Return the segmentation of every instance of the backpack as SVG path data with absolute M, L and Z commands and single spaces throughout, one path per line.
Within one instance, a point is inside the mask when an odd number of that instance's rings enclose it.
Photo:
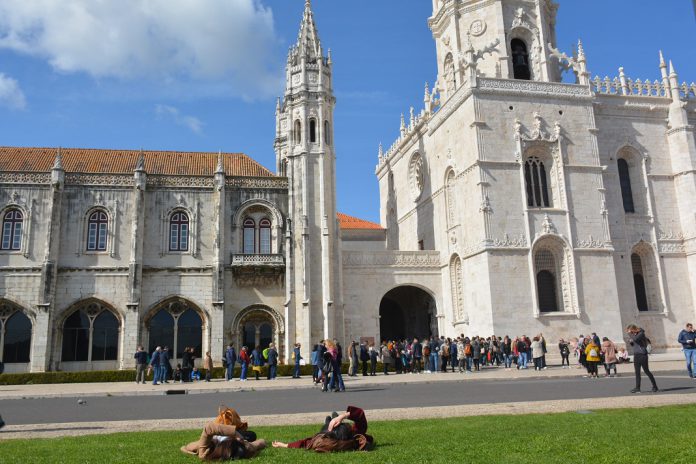
M 423 349 L 423 355 L 425 356 L 429 356 L 431 354 L 430 349 L 430 347 L 426 345 Z
M 441 356 L 446 357 L 448 357 L 450 353 L 450 349 L 447 345 L 443 345 L 441 349 Z
M 472 348 L 470 344 L 466 344 L 468 345 L 465 345 L 464 352 L 465 356 L 471 356 L 472 354 Z
M 598 357 L 598 353 L 596 349 L 594 348 L 592 348 L 589 353 L 589 356 L 592 357 Z

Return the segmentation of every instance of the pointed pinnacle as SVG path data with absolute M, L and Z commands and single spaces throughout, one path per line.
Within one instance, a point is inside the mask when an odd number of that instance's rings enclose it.
M 425 92 L 424 94 L 425 100 L 429 100 L 430 96 L 430 93 L 429 86 L 428 82 L 425 82 Z
M 585 56 L 584 48 L 581 40 L 578 40 L 578 57 L 580 58 L 584 58 Z
M 53 167 L 52 169 L 55 170 L 63 170 L 62 157 L 62 149 L 60 146 L 57 151 Z
M 672 60 L 670 60 L 669 63 L 669 71 L 670 75 L 675 75 L 675 77 L 677 73 L 676 73 Z
M 401 113 L 401 128 L 404 129 L 405 129 L 405 122 L 404 113 Z
M 144 153 L 141 147 L 139 154 L 139 156 L 136 163 L 135 171 L 144 171 L 145 164 L 144 157 Z
M 219 150 L 218 155 L 218 161 L 216 170 L 216 174 L 220 174 L 224 173 L 224 167 L 223 158 L 221 150 Z
M 662 50 L 659 51 L 660 67 L 666 67 L 666 65 Z

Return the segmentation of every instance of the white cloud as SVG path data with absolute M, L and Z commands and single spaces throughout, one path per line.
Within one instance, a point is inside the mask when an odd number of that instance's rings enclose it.
M 0 106 L 5 106 L 14 109 L 22 109 L 26 108 L 26 101 L 25 96 L 21 89 L 17 80 L 0 73 Z
M 46 59 L 59 73 L 83 72 L 98 78 L 147 79 L 168 82 L 194 79 L 229 84 L 230 93 L 247 97 L 264 96 L 278 91 L 278 57 L 274 54 L 277 42 L 272 11 L 255 0 L 0 0 L 0 48 Z
M 170 118 L 178 125 L 186 127 L 193 132 L 197 134 L 201 134 L 203 125 L 202 121 L 195 117 L 182 114 L 177 108 L 167 105 L 159 104 L 155 106 L 155 112 L 158 117 L 166 118 Z

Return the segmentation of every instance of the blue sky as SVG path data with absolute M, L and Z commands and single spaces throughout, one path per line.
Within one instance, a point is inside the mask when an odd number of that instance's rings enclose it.
M 73 0 L 0 0 L 0 145 L 244 152 L 271 169 L 275 165 L 273 148 L 275 97 L 283 92 L 286 50 L 295 41 L 305 0 Z M 426 22 L 432 10 L 431 0 L 313 0 L 315 15 L 324 48 L 332 48 L 337 102 L 335 117 L 338 207 L 342 212 L 377 221 L 379 216 L 378 188 L 374 172 L 379 141 L 388 147 L 398 134 L 400 114 L 412 106 L 421 109 L 424 81 L 433 82 L 436 76 L 434 44 Z M 631 78 L 659 78 L 658 49 L 674 62 L 681 80 L 696 81 L 696 26 L 692 0 L 561 0 L 557 30 L 559 48 L 570 53 L 578 38 L 582 38 L 592 74 L 615 76 L 620 65 Z

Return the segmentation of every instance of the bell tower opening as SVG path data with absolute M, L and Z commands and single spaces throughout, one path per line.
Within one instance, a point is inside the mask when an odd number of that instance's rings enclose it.
M 524 41 L 520 39 L 513 39 L 511 42 L 511 47 L 513 66 L 514 79 L 521 80 L 531 80 L 531 74 L 528 49 Z

